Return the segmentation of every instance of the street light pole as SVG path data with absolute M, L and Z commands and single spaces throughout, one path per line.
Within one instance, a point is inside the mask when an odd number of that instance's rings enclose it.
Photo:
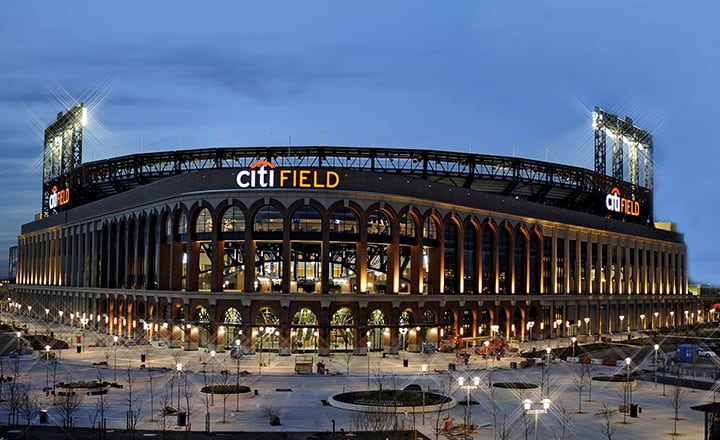
M 523 402 L 525 413 L 534 415 L 534 425 L 535 435 L 534 433 L 535 440 L 537 440 L 538 436 L 538 414 L 545 414 L 548 412 L 551 401 L 547 398 L 541 400 L 537 405 L 531 399 L 525 399 Z
M 657 388 L 657 380 L 658 360 L 658 354 L 659 344 L 654 344 L 654 353 L 655 351 L 654 364 L 655 368 L 654 369 L 654 378 L 655 388 Z
M 176 370 L 178 375 L 177 394 L 177 410 L 179 413 L 180 409 L 180 380 L 182 372 L 182 367 L 183 369 L 182 363 L 177 363 L 176 366 Z
M 468 438 L 468 428 L 471 423 L 471 410 L 470 391 L 478 388 L 480 383 L 480 378 L 476 376 L 473 380 L 472 384 L 464 385 L 465 379 L 464 377 L 459 377 L 458 381 L 460 389 L 465 389 L 467 393 L 466 396 L 465 421 L 464 425 L 465 427 L 465 438 Z
M 629 410 L 629 405 L 631 405 L 632 398 L 631 397 L 630 369 L 631 362 L 631 358 L 627 357 L 625 361 L 627 367 L 626 386 L 627 387 L 624 394 L 625 398 L 625 410 L 623 413 L 623 423 L 627 422 L 626 421 L 626 415 Z
M 575 346 L 577 339 L 574 335 L 571 339 L 572 347 L 572 356 L 574 359 L 575 355 Z
M 211 401 L 210 406 L 214 405 L 214 384 L 215 386 L 214 377 L 214 364 L 216 356 L 216 351 L 211 349 L 210 353 L 211 359 Z
M 422 403 L 423 407 L 422 416 L 422 424 L 425 425 L 425 389 L 421 384 L 422 398 Z M 425 375 L 427 371 L 428 367 L 428 365 L 426 364 L 422 364 L 421 369 L 423 376 L 423 386 L 425 383 Z
M 118 339 L 119 339 L 117 335 L 115 335 L 114 337 L 113 335 L 114 347 L 114 381 L 117 382 L 117 351 Z
M 369 389 L 370 387 L 370 357 L 371 341 L 367 341 L 366 343 L 367 347 L 367 385 Z

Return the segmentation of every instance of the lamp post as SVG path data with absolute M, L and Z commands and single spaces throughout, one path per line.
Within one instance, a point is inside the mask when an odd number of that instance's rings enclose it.
M 370 357 L 371 341 L 367 341 L 366 343 L 367 347 L 367 385 L 369 389 L 370 387 Z
M 235 348 L 236 370 L 236 385 L 239 390 L 240 367 L 241 346 L 241 342 L 239 338 L 235 340 Z M 236 411 L 239 411 L 239 394 L 236 399 Z M 240 334 L 242 334 L 242 330 L 240 330 Z
M 49 313 L 50 309 L 46 308 L 44 309 L 46 316 L 46 321 L 50 320 L 49 319 Z
M 15 375 L 19 377 L 19 362 L 21 351 L 21 332 L 17 330 L 16 334 L 17 338 L 17 345 L 16 362 Z
M 574 359 L 575 355 L 575 346 L 577 339 L 574 335 L 571 339 L 572 347 L 572 356 Z
M 407 331 L 408 333 L 408 328 L 403 327 L 399 329 L 399 332 L 401 336 L 401 344 L 400 351 L 403 351 L 405 346 L 406 337 Z
M 526 327 L 528 334 L 528 341 L 532 341 L 532 330 L 535 324 L 535 322 L 533 321 L 529 321 L 528 323 L 527 321 Z
M 590 319 L 590 317 L 585 317 L 583 319 L 587 328 L 587 332 L 588 336 L 591 336 L 591 330 L 589 325 Z
M 178 375 L 177 400 L 177 409 L 179 413 L 180 407 L 180 379 L 182 374 L 182 370 L 183 366 L 182 363 L 177 363 L 176 366 L 176 370 Z
M 622 331 L 623 327 L 623 322 L 625 318 L 625 315 L 619 315 L 620 325 L 619 330 Z
M 85 327 L 89 321 L 89 319 L 84 317 L 80 319 L 82 326 L 81 339 L 82 337 L 81 344 L 81 351 L 84 352 L 84 343 L 85 331 Z
M 63 317 L 64 311 L 60 310 L 59 312 L 58 310 L 58 314 L 60 319 L 60 323 L 62 326 L 63 322 Z
M 216 356 L 216 351 L 211 349 L 210 353 L 211 359 L 211 401 L 210 406 L 214 405 L 214 364 Z
M 114 355 L 114 380 L 116 383 L 117 379 L 117 351 L 118 339 L 119 339 L 117 335 L 115 335 L 114 337 L 113 335 Z
M 485 342 L 484 340 L 485 351 L 486 369 L 487 371 L 488 367 L 488 358 L 490 355 L 489 345 L 490 343 L 487 339 Z
M 675 312 L 676 311 L 672 310 L 669 312 L 671 319 L 671 323 L 672 327 L 675 327 L 675 323 L 674 316 Z
M 43 348 L 45 348 L 46 371 L 46 389 L 50 388 L 49 387 L 49 355 L 50 345 L 47 345 Z
M 652 329 L 655 330 L 656 322 L 658 319 L 659 313 L 660 312 L 656 311 L 653 313 L 654 317 L 653 322 Z
M 644 325 L 646 315 L 644 314 L 640 314 L 639 316 L 641 320 L 641 324 L 642 330 L 645 330 L 645 323 Z
M 654 361 L 655 370 L 654 373 L 654 378 L 655 388 L 657 388 L 657 380 L 658 360 L 658 356 L 659 344 L 654 344 L 654 354 L 655 352 Z
M 472 380 L 472 384 L 465 384 L 465 377 L 459 377 L 458 381 L 460 389 L 466 390 L 466 396 L 465 419 L 465 438 L 468 438 L 468 428 L 471 423 L 471 410 L 470 391 L 478 388 L 480 383 L 480 378 L 476 376 Z
M 534 435 L 536 440 L 537 440 L 538 436 L 538 414 L 545 414 L 548 412 L 551 401 L 547 398 L 540 400 L 538 404 L 529 399 L 525 399 L 523 402 L 525 413 L 530 415 L 534 415 Z
M 631 389 L 632 389 L 630 381 L 630 372 L 631 358 L 625 358 L 625 363 L 627 367 L 626 384 L 626 390 L 624 394 L 625 398 L 625 410 L 623 414 L 623 424 L 626 420 L 626 415 L 629 409 L 629 405 L 631 405 L 632 401 Z
M 421 386 L 422 396 L 422 403 L 423 407 L 422 416 L 422 424 L 425 425 L 425 390 L 424 386 L 425 382 L 425 375 L 428 369 L 428 365 L 426 364 L 421 364 L 421 369 L 423 377 L 423 386 Z

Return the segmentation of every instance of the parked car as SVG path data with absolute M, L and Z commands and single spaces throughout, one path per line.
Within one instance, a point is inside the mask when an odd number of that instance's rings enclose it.
M 697 355 L 700 357 L 715 357 L 716 355 L 717 354 L 713 351 L 708 349 L 699 349 Z

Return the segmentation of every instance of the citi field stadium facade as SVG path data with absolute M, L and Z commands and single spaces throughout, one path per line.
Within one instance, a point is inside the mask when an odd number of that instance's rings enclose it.
M 301 147 L 215 148 L 134 155 L 80 165 L 46 183 L 46 214 L 22 227 L 17 253 L 17 277 L 8 306 L 20 312 L 138 340 L 161 341 L 172 347 L 220 349 L 240 345 L 246 350 L 272 351 L 282 355 L 305 351 L 326 355 L 338 351 L 366 354 L 368 348 L 393 353 L 464 338 L 503 337 L 523 340 L 554 337 L 585 337 L 610 332 L 678 326 L 695 305 L 688 292 L 686 248 L 681 234 L 653 223 L 651 191 L 583 168 L 516 158 L 427 150 L 316 146 Z

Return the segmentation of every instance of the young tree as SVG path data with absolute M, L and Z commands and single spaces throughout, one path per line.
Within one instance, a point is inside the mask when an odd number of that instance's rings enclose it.
M 164 387 L 162 391 L 159 396 L 159 402 L 161 405 L 162 409 L 160 413 L 160 418 L 156 420 L 161 431 L 162 440 L 165 440 L 168 428 L 168 424 L 167 417 L 177 412 L 172 406 L 172 387 L 168 393 L 168 387 Z M 170 384 L 170 381 L 167 382 Z
M 148 373 L 148 387 L 150 394 L 150 417 L 149 421 L 152 422 L 156 421 L 154 414 L 155 409 L 154 404 L 155 392 L 154 383 L 153 370 L 149 368 L 146 370 Z
M 9 383 L 7 396 L 5 401 L 2 402 L 4 408 L 8 409 L 8 425 L 15 425 L 19 424 L 19 411 L 22 393 L 21 393 L 23 386 L 18 382 L 17 377 Z
M 40 409 L 37 396 L 33 392 L 32 395 L 29 385 L 21 384 L 18 391 L 19 396 L 18 403 L 18 411 L 25 421 L 25 436 L 27 439 L 27 433 L 32 422 L 32 420 L 38 416 Z
M 600 426 L 600 430 L 605 439 L 609 440 L 613 440 L 617 427 L 614 421 L 615 415 L 617 411 L 611 409 L 607 407 L 607 404 L 603 403 L 602 409 L 596 414 L 602 417 L 602 422 Z
M 107 410 L 110 408 L 105 396 L 105 393 L 102 392 L 96 396 L 96 411 L 99 417 L 98 424 L 101 439 L 105 438 L 106 424 L 106 419 L 105 415 Z M 98 368 L 96 371 L 96 379 L 99 384 L 104 384 L 104 378 L 102 370 Z
M 680 420 L 679 413 L 683 400 L 685 394 L 683 389 L 680 385 L 680 374 L 679 369 L 676 374 L 675 380 L 673 386 L 671 390 L 671 405 L 673 409 L 674 414 L 673 421 L 673 427 L 672 436 L 677 436 L 678 434 L 677 425 L 678 427 L 678 421 Z
M 582 394 L 585 386 L 589 380 L 589 372 L 587 368 L 585 368 L 586 364 L 580 364 L 580 368 L 579 373 L 573 376 L 573 380 L 575 388 L 578 392 L 578 408 L 576 413 L 583 414 L 582 407 Z
M 66 389 L 57 399 L 57 407 L 63 423 L 63 428 L 65 428 L 65 439 L 69 438 L 69 433 L 74 425 L 74 419 L 78 412 L 82 401 L 82 396 L 76 393 L 71 389 Z
M 131 439 L 135 439 L 136 428 L 140 417 L 141 409 L 141 405 L 139 404 L 139 400 L 137 396 L 133 394 L 135 379 L 132 375 L 129 367 L 127 370 L 127 394 L 126 398 L 127 408 L 127 429 L 130 433 Z
M 566 440 L 568 437 L 568 428 L 571 422 L 572 418 L 572 413 L 566 408 L 561 401 L 558 406 L 559 411 L 554 411 L 556 419 L 558 423 L 550 426 L 554 434 L 554 438 L 558 440 Z M 558 429 L 556 430 L 551 427 L 555 425 Z

